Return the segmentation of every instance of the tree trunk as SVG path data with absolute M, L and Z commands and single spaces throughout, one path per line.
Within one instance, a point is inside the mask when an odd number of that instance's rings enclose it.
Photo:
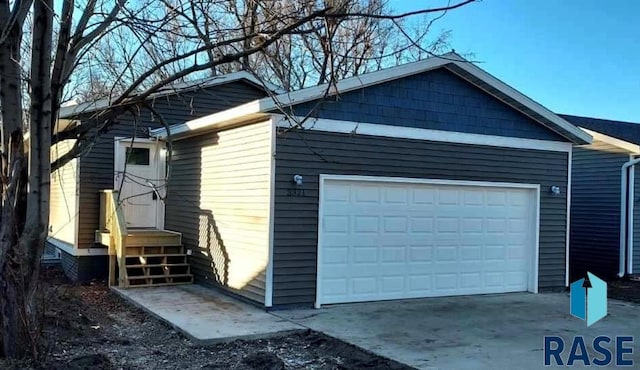
M 25 209 L 26 171 L 22 137 L 22 130 L 18 129 L 11 134 L 9 139 L 7 156 L 9 160 L 9 180 L 4 189 L 3 198 L 2 216 L 3 222 L 0 231 L 0 294 L 3 298 L 0 302 L 0 322 L 2 326 L 2 336 L 0 340 L 0 354 L 12 358 L 22 357 L 31 352 L 27 350 L 31 347 L 21 339 L 27 337 L 27 330 L 24 320 L 21 320 L 21 280 L 20 276 L 21 262 L 20 244 L 18 237 L 24 224 L 24 213 L 19 210 Z
M 20 351 L 17 344 L 20 336 L 20 327 L 18 303 L 18 290 L 13 273 L 16 267 L 16 250 L 18 242 L 20 216 L 17 211 L 24 208 L 25 204 L 20 201 L 24 198 L 20 195 L 27 185 L 19 181 L 24 178 L 25 170 L 25 163 L 22 136 L 22 108 L 20 66 L 20 44 L 22 37 L 21 28 L 13 28 L 0 49 L 0 100 L 3 104 L 0 108 L 2 113 L 1 170 L 4 180 L 0 192 L 2 199 L 0 206 L 0 270 L 0 304 L 0 326 L 2 333 L 0 340 L 0 356 L 17 357 Z
M 25 157 L 25 146 L 23 142 L 23 111 L 20 104 L 8 108 L 3 94 L 3 171 L 6 180 L 3 184 L 2 203 L 2 224 L 0 228 L 0 297 L 0 322 L 2 329 L 0 344 L 2 355 L 13 358 L 30 356 L 36 359 L 40 357 L 39 337 L 40 325 L 36 302 L 41 258 L 47 233 L 49 210 L 51 123 L 52 119 L 51 66 L 53 7 L 53 0 L 40 0 L 33 4 L 33 37 L 32 41 L 29 120 L 29 139 L 28 162 Z M 0 88 L 4 94 L 22 95 L 18 59 L 10 60 L 0 59 L 0 70 L 9 73 L 2 76 Z M 10 43 L 12 54 L 19 56 L 19 36 L 16 43 Z

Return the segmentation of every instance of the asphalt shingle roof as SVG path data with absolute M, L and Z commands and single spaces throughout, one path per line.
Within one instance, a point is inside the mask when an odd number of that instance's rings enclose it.
M 638 145 L 640 145 L 640 123 L 626 122 L 578 116 L 559 114 L 560 117 L 577 126 L 603 134 Z

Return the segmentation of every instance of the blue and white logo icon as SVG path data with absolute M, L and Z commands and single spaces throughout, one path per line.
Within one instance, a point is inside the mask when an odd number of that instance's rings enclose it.
M 570 314 L 587 322 L 587 326 L 590 326 L 603 318 L 607 315 L 607 283 L 588 271 L 587 276 L 574 282 L 570 286 Z

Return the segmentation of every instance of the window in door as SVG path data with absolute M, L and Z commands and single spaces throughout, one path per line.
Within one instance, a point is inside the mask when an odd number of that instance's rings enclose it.
M 126 150 L 126 163 L 129 165 L 150 165 L 150 148 L 139 148 L 133 147 L 135 148 L 128 147 Z

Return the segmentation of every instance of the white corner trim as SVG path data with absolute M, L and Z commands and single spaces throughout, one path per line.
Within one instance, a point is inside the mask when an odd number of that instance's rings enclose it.
M 570 223 L 571 219 L 570 215 L 571 211 L 571 199 L 572 177 L 572 147 L 568 153 L 568 167 L 567 171 L 568 176 L 566 193 L 567 197 L 566 208 L 566 230 L 565 265 L 565 287 L 569 287 L 569 271 L 570 265 L 569 261 L 570 255 Z
M 634 154 L 640 154 L 640 146 L 629 142 L 606 135 L 601 133 L 580 127 L 584 131 L 593 137 L 594 141 L 595 140 L 601 141 L 608 144 L 628 151 Z
M 630 155 L 630 160 L 621 166 L 620 205 L 620 226 L 619 249 L 619 266 L 618 277 L 623 278 L 628 271 L 627 268 L 628 253 L 632 253 L 633 245 L 633 238 L 626 239 L 632 226 L 632 212 L 634 193 L 633 185 L 635 174 L 635 167 L 640 161 L 640 157 L 634 158 Z
M 534 187 L 535 199 L 534 220 L 535 218 L 534 227 L 535 227 L 534 234 L 534 255 L 533 264 L 532 268 L 533 272 L 531 280 L 529 282 L 533 288 L 531 292 L 536 294 L 539 293 L 539 273 L 540 267 L 539 263 L 540 249 L 540 230 L 541 208 L 541 188 L 539 184 L 535 184 Z
M 626 246 L 627 268 L 627 273 L 632 275 L 633 271 L 633 260 L 634 238 L 634 217 L 635 183 L 635 176 L 636 166 L 631 166 L 629 171 L 628 186 L 628 208 L 627 213 L 628 217 L 627 222 L 627 242 Z
M 265 307 L 273 307 L 273 275 L 274 241 L 274 224 L 275 220 L 274 216 L 275 202 L 275 177 L 276 155 L 276 129 L 275 122 L 272 118 L 270 126 L 270 154 L 269 183 L 269 204 L 268 227 L 268 255 L 265 280 Z
M 629 189 L 629 196 L 628 198 L 631 204 L 629 217 L 631 218 L 629 225 L 631 234 L 630 241 L 628 245 L 628 254 L 627 258 L 628 268 L 628 273 L 632 274 L 636 273 L 633 268 L 634 246 L 634 239 L 633 232 L 635 231 L 634 220 L 634 215 L 633 211 L 635 196 L 636 198 L 635 189 L 635 184 L 634 187 Z M 629 158 L 630 162 L 635 159 L 634 155 L 630 153 Z M 633 172 L 635 174 L 635 166 L 632 166 L 629 172 Z M 633 182 L 635 182 L 635 177 L 634 175 Z
M 79 245 L 79 239 L 80 219 L 79 214 L 80 216 L 80 209 L 81 199 L 80 195 L 81 193 L 81 189 L 80 168 L 81 162 L 80 158 L 76 158 L 75 178 L 76 182 L 75 187 L 75 203 L 74 238 L 74 245 Z
M 510 148 L 542 150 L 564 152 L 571 152 L 572 143 L 565 142 L 550 141 L 499 136 L 427 129 L 418 128 L 343 121 L 324 119 L 313 119 L 303 125 L 304 129 L 340 133 L 353 134 L 421 140 L 463 144 L 481 145 Z M 282 116 L 278 115 L 277 126 L 283 128 L 292 128 L 291 124 Z
M 69 243 L 56 239 L 48 236 L 47 241 L 48 242 L 58 249 L 70 255 L 75 256 L 99 256 L 108 254 L 108 248 L 76 248 Z
M 319 177 L 318 209 L 317 235 L 316 258 L 316 296 L 314 304 L 314 308 L 318 309 L 321 308 L 322 276 L 321 262 L 322 260 L 322 247 L 323 243 L 322 232 L 324 216 L 323 202 L 324 194 L 324 184 L 328 175 L 320 174 Z

